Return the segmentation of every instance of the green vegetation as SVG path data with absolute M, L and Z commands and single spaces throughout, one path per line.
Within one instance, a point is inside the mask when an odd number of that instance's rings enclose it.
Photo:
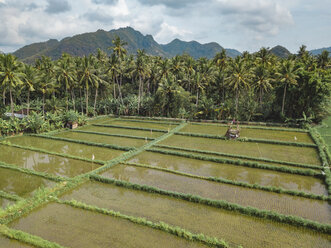
M 35 60 L 33 65 L 27 66 L 10 54 L 0 54 L 1 110 L 11 112 L 24 108 L 41 113 L 45 119 L 46 113 L 67 112 L 71 110 L 88 115 L 107 114 L 152 116 L 163 116 L 190 119 L 235 120 L 246 121 L 281 121 L 293 126 L 307 127 L 312 121 L 319 122 L 328 116 L 330 89 L 330 67 L 326 66 L 330 60 L 327 52 L 316 57 L 310 55 L 303 46 L 299 54 L 284 58 L 278 58 L 271 53 L 269 49 L 262 48 L 255 54 L 245 53 L 235 58 L 227 57 L 224 49 L 210 59 L 203 58 L 195 59 L 186 54 L 176 56 L 170 59 L 147 55 L 146 51 L 140 50 L 135 57 L 130 56 L 121 38 L 112 36 L 113 40 L 109 55 L 101 50 L 95 51 L 95 55 L 76 57 L 66 54 L 57 54 L 57 60 L 53 61 L 48 57 L 44 56 Z M 75 120 L 74 112 L 70 112 L 66 115 L 66 120 Z M 106 32 L 97 32 L 98 36 Z

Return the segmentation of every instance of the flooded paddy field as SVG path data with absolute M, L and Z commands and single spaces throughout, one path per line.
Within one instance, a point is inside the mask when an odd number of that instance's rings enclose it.
M 188 241 L 167 233 L 130 222 L 130 221 L 89 211 L 76 208 L 67 205 L 51 203 L 34 211 L 18 220 L 11 223 L 10 227 L 21 230 L 68 247 L 86 248 L 91 247 L 161 247 L 206 247 L 200 244 Z
M 327 201 L 307 199 L 302 197 L 292 196 L 259 190 L 246 188 L 232 185 L 208 181 L 174 174 L 153 169 L 143 168 L 121 164 L 101 174 L 101 176 L 122 180 L 137 184 L 148 185 L 170 191 L 174 191 L 182 193 L 196 195 L 215 200 L 223 200 L 245 206 L 250 206 L 255 208 L 275 211 L 287 215 L 296 215 L 305 218 L 321 222 L 331 223 L 331 207 Z M 311 211 L 312 208 L 316 211 Z
M 195 137 L 191 137 L 179 135 L 175 135 L 159 143 L 163 145 L 177 146 L 187 148 L 196 149 L 219 152 L 242 155 L 278 160 L 308 164 L 321 165 L 321 163 L 318 154 L 317 149 L 309 147 L 300 147 L 283 145 L 273 144 L 260 143 L 248 142 L 244 142 L 229 140 L 224 140 L 214 139 Z
M 278 187 L 291 190 L 296 190 L 321 195 L 327 195 L 327 190 L 322 179 L 307 176 L 291 174 L 275 171 L 232 165 L 188 158 L 177 156 L 162 154 L 154 152 L 144 152 L 128 160 L 128 162 L 135 163 L 145 164 L 154 166 L 201 176 L 209 177 L 222 178 L 230 180 L 262 185 L 267 186 Z
M 252 128 L 248 128 L 244 126 L 240 126 L 240 137 L 244 137 L 258 139 L 276 140 L 283 141 L 295 142 L 306 143 L 314 143 L 310 136 L 307 132 L 284 131 L 274 130 L 258 129 Z M 214 124 L 189 124 L 180 131 L 182 132 L 197 133 L 224 136 L 228 128 L 227 126 Z M 237 125 L 232 125 L 234 129 Z
M 98 147 L 94 146 L 94 147 L 86 145 L 73 143 L 57 140 L 53 140 L 45 138 L 30 136 L 24 136 L 20 137 L 17 137 L 9 139 L 10 143 L 25 146 L 42 149 L 48 151 L 67 154 L 89 159 L 93 156 L 97 160 L 101 160 L 106 161 L 114 158 L 122 154 L 123 151 L 113 149 Z
M 219 242 L 224 239 L 229 247 L 321 247 L 331 247 L 331 233 L 302 224 L 295 225 L 268 218 L 255 217 L 229 209 L 218 208 L 195 202 L 176 198 L 176 194 L 181 193 L 239 205 L 241 207 L 253 207 L 258 211 L 270 210 L 277 214 L 290 215 L 303 218 L 323 226 L 328 229 L 331 223 L 331 208 L 327 200 L 312 199 L 307 196 L 297 196 L 240 186 L 210 180 L 216 178 L 238 182 L 278 188 L 322 196 L 328 196 L 327 187 L 323 173 L 320 178 L 300 175 L 296 171 L 292 174 L 269 169 L 253 168 L 227 163 L 219 163 L 173 155 L 165 155 L 148 149 L 154 148 L 211 157 L 238 160 L 238 158 L 225 155 L 210 154 L 156 146 L 163 145 L 253 157 L 239 160 L 295 169 L 305 169 L 292 165 L 283 165 L 281 161 L 310 165 L 322 166 L 317 148 L 254 142 L 244 142 L 176 135 L 175 132 L 185 132 L 218 135 L 223 136 L 227 128 L 213 124 L 174 123 L 169 121 L 122 119 L 105 116 L 97 119 L 88 120 L 88 124 L 75 130 L 100 133 L 94 134 L 64 130 L 50 135 L 67 138 L 77 141 L 91 142 L 89 145 L 25 135 L 3 139 L 9 144 L 0 144 L 0 190 L 3 194 L 0 198 L 0 224 L 0 247 L 30 247 L 26 242 L 25 234 L 16 237 L 16 241 L 5 236 L 2 227 L 7 227 L 11 230 L 19 230 L 43 239 L 43 242 L 54 242 L 65 247 L 207 247 L 200 239 L 209 240 L 209 247 L 216 247 L 212 240 Z M 296 132 L 290 129 L 284 131 L 246 128 L 241 126 L 241 137 L 308 143 L 313 143 L 307 132 Z M 168 196 L 125 187 L 128 183 L 133 183 L 175 192 L 173 196 Z M 95 146 L 93 142 L 135 148 L 129 152 Z M 110 179 L 122 180 L 122 187 L 109 182 L 96 182 L 96 175 Z M 107 124 L 130 128 L 103 127 L 92 124 Z M 9 195 L 25 198 L 16 204 Z M 138 130 L 139 128 L 158 129 L 166 132 Z M 141 138 L 111 136 L 106 134 L 142 137 Z M 277 160 L 268 162 L 258 161 L 258 158 Z M 107 161 L 102 165 L 91 161 L 95 160 Z M 194 238 L 183 238 L 194 234 L 198 240 L 190 241 Z M 33 198 L 35 191 L 46 187 L 46 191 L 40 190 Z M 53 156 L 45 151 L 59 153 Z M 320 168 L 314 168 L 314 172 L 320 172 Z M 76 158 L 65 158 L 67 154 Z M 90 205 L 84 207 L 79 202 Z M 81 161 L 89 158 L 91 162 Z M 177 229 L 170 231 L 169 226 Z M 72 201 L 66 203 L 61 200 Z M 138 220 L 139 224 L 131 220 Z
M 131 127 L 148 128 L 155 129 L 166 130 L 164 131 L 170 130 L 177 126 L 177 124 L 166 124 L 155 122 L 156 123 L 146 122 L 142 122 L 144 121 L 138 122 L 132 122 L 134 121 L 119 119 L 121 120 L 116 119 L 113 121 L 101 123 L 104 124 L 108 124 L 126 127 Z M 178 124 L 180 124 L 179 122 Z
M 16 171 L 10 169 L 0 168 L 0 190 L 8 193 L 15 194 L 22 197 L 27 197 L 32 195 L 35 190 L 46 187 L 51 187 L 55 185 L 55 182 L 49 180 L 38 176 L 31 175 Z
M 156 138 L 164 134 L 163 132 L 151 131 L 136 130 L 121 128 L 117 128 L 107 127 L 88 125 L 90 126 L 85 126 L 81 128 L 77 129 L 80 130 L 85 131 L 89 131 L 105 133 L 113 134 L 128 135 L 144 137 L 151 138 Z
M 53 155 L 26 150 L 20 148 L 12 147 L 4 145 L 0 145 L 0 161 L 5 163 L 32 170 L 40 172 L 43 172 L 58 176 L 72 177 L 88 172 L 97 168 L 101 165 L 98 164 L 72 159 L 65 158 Z
M 146 218 L 152 221 L 163 221 L 176 226 L 181 226 L 186 229 L 196 233 L 202 233 L 219 238 L 223 238 L 235 247 L 241 244 L 245 247 L 327 247 L 330 240 L 329 236 L 279 223 L 242 215 L 237 213 L 185 201 L 165 196 L 139 191 L 102 183 L 94 182 L 89 182 L 61 197 L 62 199 L 71 200 L 72 199 L 103 208 L 109 208 L 127 214 Z M 257 232 L 259 236 L 256 237 Z
M 81 140 L 98 143 L 111 144 L 120 146 L 133 147 L 138 147 L 143 146 L 146 142 L 146 141 L 142 139 L 128 138 L 120 137 L 116 137 L 100 135 L 83 133 L 75 132 L 66 132 L 58 134 L 57 134 L 53 136 L 67 138 L 77 140 Z

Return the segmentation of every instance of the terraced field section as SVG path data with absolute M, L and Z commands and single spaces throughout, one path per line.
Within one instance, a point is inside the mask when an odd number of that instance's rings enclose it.
M 66 130 L 38 135 L 26 135 L 0 140 L 0 247 L 293 247 L 331 247 L 331 223 L 330 188 L 327 171 L 322 165 L 323 149 L 317 146 L 307 130 L 273 127 L 241 126 L 241 140 L 225 140 L 224 135 L 228 126 L 219 124 L 188 123 L 172 120 L 158 120 L 138 118 L 118 118 L 105 116 L 89 120 L 87 125 L 74 130 Z

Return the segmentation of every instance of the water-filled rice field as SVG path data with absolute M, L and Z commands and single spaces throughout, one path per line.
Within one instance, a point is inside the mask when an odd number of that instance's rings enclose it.
M 175 134 L 179 132 L 224 136 L 226 126 L 214 124 L 196 124 L 168 121 L 103 117 L 89 120 L 87 125 L 76 130 L 65 130 L 40 136 L 27 135 L 5 138 L 0 145 L 0 247 L 71 247 L 287 247 L 331 247 L 331 209 L 325 177 L 321 172 L 322 165 L 317 148 L 278 144 L 273 141 L 296 142 L 314 144 L 308 132 L 290 129 L 282 130 L 261 129 L 257 126 L 241 127 L 241 137 L 269 140 L 263 142 L 229 141 L 213 138 L 192 137 Z M 269 168 L 248 166 L 242 161 L 268 165 Z M 236 160 L 236 162 L 211 161 L 212 158 Z M 214 152 L 211 156 L 199 151 Z M 191 159 L 182 153 L 194 155 Z M 301 220 L 295 223 L 289 219 Z M 197 155 L 204 157 L 198 160 Z

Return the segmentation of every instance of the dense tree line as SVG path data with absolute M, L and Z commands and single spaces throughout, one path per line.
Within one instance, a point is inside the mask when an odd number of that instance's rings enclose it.
M 127 54 L 125 43 L 117 37 L 113 42 L 110 55 L 100 50 L 94 55 L 83 57 L 73 57 L 65 53 L 56 62 L 44 56 L 36 60 L 34 65 L 23 64 L 10 54 L 0 54 L 1 109 L 13 112 L 18 105 L 23 106 L 29 110 L 38 110 L 42 113 L 74 110 L 88 115 L 101 114 L 115 114 L 214 119 L 231 119 L 261 121 L 284 121 L 313 120 L 318 122 L 328 115 L 330 103 L 331 67 L 328 51 L 314 57 L 307 51 L 305 46 L 300 47 L 298 53 L 285 59 L 281 59 L 271 54 L 268 48 L 261 48 L 257 53 L 251 54 L 247 52 L 235 58 L 227 57 L 224 50 L 211 59 L 202 58 L 195 60 L 186 54 L 176 56 L 171 59 L 148 55 L 142 50 L 138 50 L 136 55 Z

